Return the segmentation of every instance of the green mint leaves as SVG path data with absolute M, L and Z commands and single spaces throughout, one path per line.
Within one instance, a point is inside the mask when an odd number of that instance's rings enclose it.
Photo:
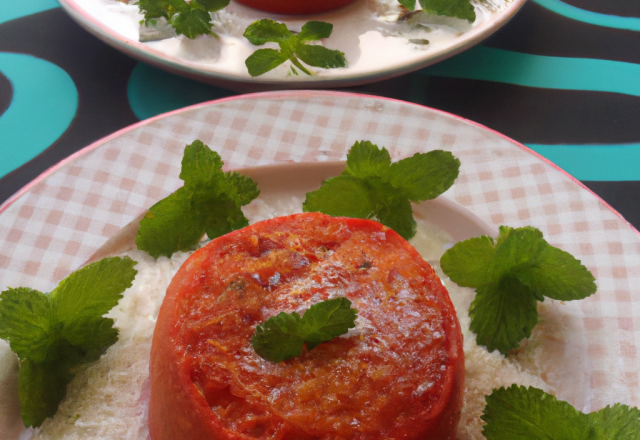
M 73 370 L 77 365 L 95 361 L 118 339 L 118 330 L 113 327 L 113 319 L 101 317 L 117 304 L 124 291 L 131 286 L 137 272 L 133 267 L 137 263 L 128 257 L 104 258 L 69 275 L 48 295 L 29 288 L 10 288 L 0 293 L 0 338 L 9 342 L 11 348 L 20 358 L 20 367 L 18 383 L 22 418 L 25 426 L 40 426 L 45 419 L 54 415 L 66 392 L 66 386 L 74 377 Z
M 424 11 L 431 14 L 458 18 L 466 20 L 470 22 L 474 22 L 476 18 L 475 10 L 470 0 L 419 0 L 419 3 Z M 415 9 L 416 0 L 398 0 L 401 5 L 412 11 Z
M 506 226 L 500 226 L 500 238 L 496 242 L 490 237 L 484 236 L 457 243 L 441 257 L 441 267 L 445 274 L 460 286 L 476 288 L 477 295 L 470 307 L 471 330 L 476 333 L 478 344 L 486 346 L 489 351 L 498 350 L 505 356 L 510 350 L 517 347 L 522 339 L 529 337 L 537 321 L 537 301 L 543 301 L 545 296 L 552 299 L 567 301 L 586 298 L 596 292 L 595 279 L 588 269 L 570 254 L 548 244 L 536 228 L 528 227 L 514 229 Z
M 388 151 L 367 141 L 355 143 L 348 153 L 346 167 L 341 176 L 331 178 L 324 182 L 320 189 L 307 193 L 303 208 L 305 212 L 321 212 L 329 215 L 368 219 L 374 219 L 393 229 L 405 239 L 409 239 L 416 234 L 416 226 L 410 202 L 417 202 L 435 198 L 451 187 L 459 172 L 460 161 L 447 151 L 437 150 L 426 153 L 417 153 L 411 157 L 392 163 Z
M 178 35 L 183 34 L 188 38 L 193 39 L 199 35 L 205 35 L 209 34 L 217 36 L 211 29 L 212 27 L 210 12 L 215 12 L 225 7 L 229 4 L 230 0 L 191 0 L 189 3 L 184 0 L 140 0 L 138 4 L 140 12 L 144 15 L 144 21 L 146 25 L 153 23 L 155 19 L 163 17 L 172 25 Z
M 323 68 L 346 67 L 346 60 L 343 52 L 336 50 L 331 50 L 319 45 L 309 45 L 305 43 L 330 37 L 333 28 L 333 24 L 316 21 L 311 21 L 303 25 L 301 32 L 296 34 L 287 29 L 286 25 L 269 19 L 263 19 L 253 23 L 245 30 L 244 35 L 253 45 L 263 45 L 268 42 L 278 43 L 280 50 L 272 49 L 259 49 L 246 59 L 245 63 L 251 76 L 255 77 L 263 74 L 275 68 L 288 60 L 296 67 L 309 76 L 313 74 L 299 62 L 301 61 L 311 66 Z M 291 71 L 297 75 L 296 69 L 292 66 Z
M 350 308 L 351 302 L 343 297 L 324 301 L 311 306 L 302 317 L 295 312 L 290 314 L 282 312 L 275 316 L 270 318 L 262 325 L 258 325 L 251 341 L 254 349 L 258 355 L 269 361 L 278 363 L 301 355 L 304 343 L 310 351 L 321 343 L 329 341 L 338 336 L 347 333 L 349 328 L 354 328 L 357 315 L 357 310 Z
M 256 184 L 252 179 L 234 172 L 222 172 L 223 162 L 218 154 L 197 139 L 185 148 L 180 177 L 185 182 L 184 186 L 152 206 L 141 221 L 136 241 L 137 247 L 155 258 L 164 255 L 168 257 L 178 251 L 187 251 L 196 246 L 205 233 L 212 239 L 248 225 L 248 221 L 240 209 L 260 194 Z
M 558 400 L 553 396 L 533 387 L 526 388 L 522 386 L 512 385 L 511 387 L 494 390 L 486 399 L 487 404 L 481 419 L 487 423 L 483 428 L 483 434 L 489 440 L 541 439 L 548 440 L 606 440 L 613 439 L 636 440 L 640 439 L 640 413 L 638 409 L 619 404 L 589 414 L 585 414 L 573 408 L 569 403 Z

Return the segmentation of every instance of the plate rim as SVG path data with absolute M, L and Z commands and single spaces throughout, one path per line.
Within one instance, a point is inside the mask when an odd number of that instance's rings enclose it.
M 640 232 L 632 225 L 617 211 L 598 195 L 576 178 L 550 160 L 523 144 L 497 131 L 475 121 L 441 110 L 415 103 L 392 98 L 351 92 L 320 90 L 287 90 L 281 91 L 256 92 L 238 95 L 207 101 L 173 110 L 138 122 L 120 129 L 102 138 L 97 140 L 50 167 L 24 186 L 0 205 L 0 215 L 32 188 L 39 183 L 81 157 L 113 139 L 117 138 L 141 127 L 172 116 L 204 107 L 213 106 L 227 102 L 243 100 L 258 100 L 274 98 L 284 98 L 295 99 L 306 96 L 317 97 L 347 97 L 361 99 L 379 100 L 413 106 L 438 114 L 447 118 L 455 119 L 487 131 L 507 141 L 514 146 L 519 148 L 550 165 L 554 170 L 563 174 L 582 189 L 587 191 L 621 220 L 640 237 Z M 67 0 L 60 0 L 61 3 Z
M 76 23 L 103 42 L 132 57 L 169 72 L 210 84 L 226 86 L 239 90 L 255 91 L 267 88 L 272 89 L 277 87 L 290 89 L 346 87 L 388 79 L 420 69 L 444 60 L 474 46 L 487 38 L 507 23 L 528 0 L 513 0 L 503 11 L 489 19 L 486 23 L 467 32 L 453 40 L 454 44 L 441 49 L 426 57 L 413 61 L 396 64 L 393 68 L 376 68 L 365 74 L 352 74 L 338 75 L 316 79 L 301 77 L 297 80 L 291 81 L 287 79 L 254 77 L 240 77 L 211 71 L 175 61 L 138 41 L 127 38 L 95 19 L 83 9 L 77 0 L 59 0 L 62 7 Z

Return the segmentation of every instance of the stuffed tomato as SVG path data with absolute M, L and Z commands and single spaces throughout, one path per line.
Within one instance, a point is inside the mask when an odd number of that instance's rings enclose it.
M 406 241 L 389 228 L 369 220 L 335 218 L 314 212 L 266 220 L 214 240 L 193 254 L 180 269 L 170 285 L 158 317 L 151 352 L 151 397 L 149 419 L 152 440 L 201 439 L 454 439 L 460 415 L 464 385 L 463 340 L 455 312 L 447 292 L 434 271 Z M 311 350 L 304 349 L 302 355 L 278 364 L 258 357 L 250 342 L 257 326 L 281 312 L 301 314 L 315 303 L 340 296 L 347 297 L 358 312 L 356 328 Z

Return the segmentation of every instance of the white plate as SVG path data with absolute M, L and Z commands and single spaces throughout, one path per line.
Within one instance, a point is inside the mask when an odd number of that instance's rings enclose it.
M 139 43 L 139 20 L 143 17 L 137 15 L 137 6 L 120 3 L 115 0 L 60 0 L 61 5 L 80 25 L 106 43 L 135 58 L 171 72 L 212 84 L 238 90 L 322 88 L 351 86 L 390 78 L 428 66 L 465 50 L 486 38 L 507 22 L 526 0 L 504 0 L 476 1 L 477 20 L 472 24 L 462 20 L 439 17 L 428 17 L 424 19 L 431 31 L 427 33 L 415 30 L 410 34 L 401 26 L 384 21 L 381 17 L 392 17 L 401 10 L 396 0 L 359 0 L 344 8 L 327 13 L 307 16 L 289 16 L 267 13 L 249 8 L 233 1 L 220 14 L 222 25 L 214 28 L 220 39 L 206 36 L 191 40 L 182 37 L 148 43 Z M 242 36 L 242 32 L 252 21 L 267 17 L 287 23 L 291 30 L 298 30 L 308 20 L 326 21 L 334 24 L 333 33 L 324 43 L 327 47 L 345 52 L 349 67 L 337 69 L 315 69 L 317 75 L 309 76 L 301 72 L 297 76 L 290 73 L 290 63 L 285 63 L 272 71 L 255 78 L 249 76 L 244 61 L 255 49 L 268 46 L 253 46 Z M 413 44 L 411 40 L 428 39 L 429 45 Z
M 351 144 L 364 138 L 389 149 L 394 160 L 427 150 L 448 149 L 462 161 L 460 177 L 442 197 L 444 205 L 465 207 L 481 220 L 476 225 L 484 223 L 495 229 L 503 223 L 515 227 L 530 225 L 540 228 L 550 243 L 574 254 L 598 277 L 598 293 L 586 300 L 558 304 L 541 328 L 562 327 L 564 337 L 548 332 L 548 358 L 555 360 L 544 380 L 580 410 L 591 411 L 616 402 L 640 406 L 640 357 L 640 296 L 640 235 L 618 215 L 578 182 L 527 148 L 485 127 L 429 108 L 386 99 L 337 92 L 274 92 L 236 97 L 190 107 L 136 124 L 93 144 L 46 173 L 0 207 L 0 290 L 8 286 L 26 286 L 47 292 L 65 276 L 82 265 L 104 242 L 156 201 L 182 185 L 178 178 L 183 147 L 198 138 L 220 153 L 228 169 L 297 162 L 310 163 L 296 170 L 324 168 L 313 163 L 343 160 Z M 300 179 L 288 176 L 292 188 Z

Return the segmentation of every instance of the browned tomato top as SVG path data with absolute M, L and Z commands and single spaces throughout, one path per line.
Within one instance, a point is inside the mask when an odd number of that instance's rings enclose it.
M 252 437 L 304 439 L 309 438 L 411 438 L 416 422 L 426 417 L 451 394 L 461 339 L 455 314 L 447 293 L 433 270 L 408 243 L 391 230 L 375 222 L 352 219 L 337 219 L 318 214 L 307 214 L 269 220 L 218 239 L 197 253 L 187 263 L 191 279 L 178 295 L 177 312 L 179 317 L 173 343 L 183 355 L 181 364 L 225 429 Z M 358 311 L 357 327 L 347 334 L 322 344 L 299 357 L 277 364 L 262 359 L 254 352 L 250 341 L 257 325 L 280 312 L 297 312 L 302 315 L 313 303 L 340 296 L 346 296 Z

